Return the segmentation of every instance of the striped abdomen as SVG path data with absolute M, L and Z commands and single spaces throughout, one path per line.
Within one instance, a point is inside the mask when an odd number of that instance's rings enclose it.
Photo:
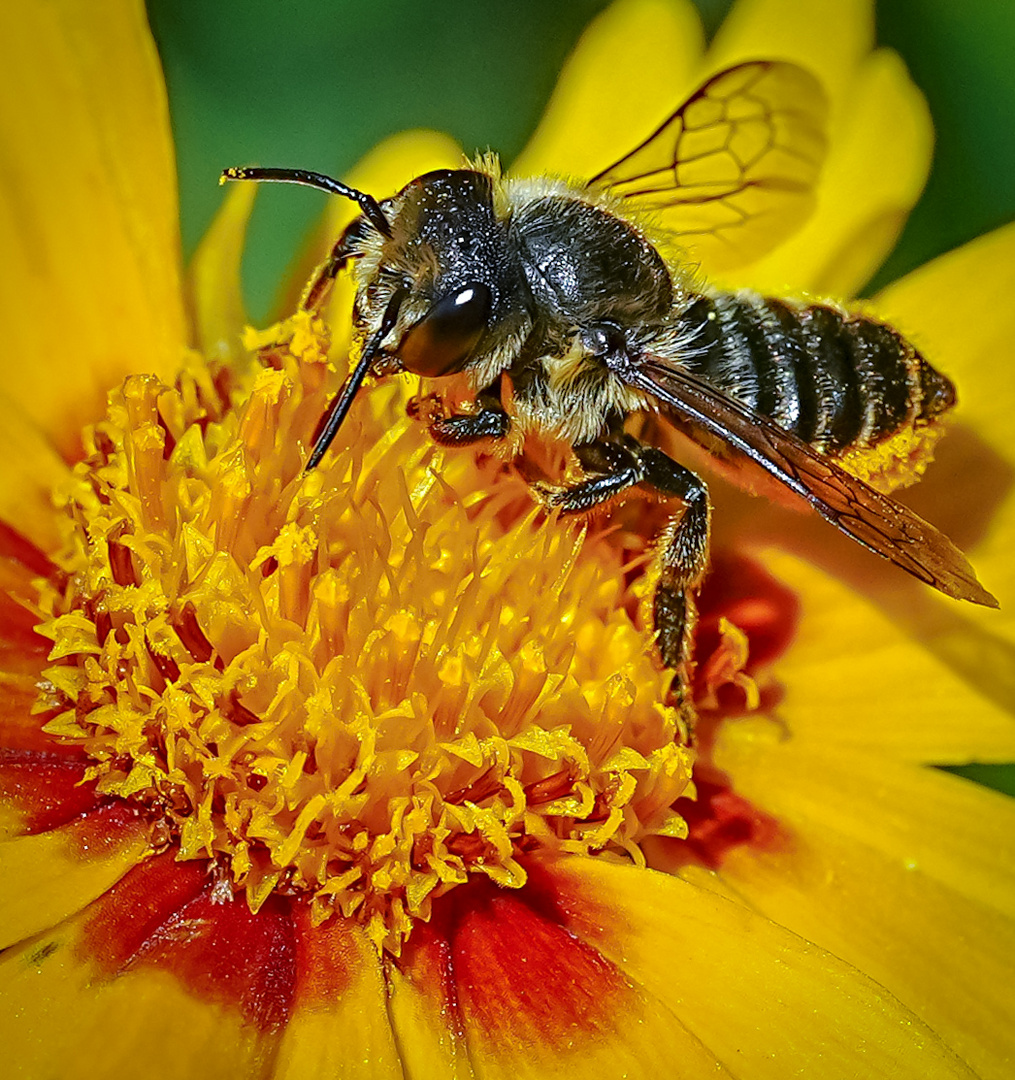
M 926 422 L 951 407 L 956 400 L 953 385 L 929 365 L 911 344 L 887 324 L 827 305 L 796 303 L 745 293 L 695 297 L 680 318 L 689 340 L 683 359 L 689 369 L 820 450 L 831 453 L 874 445 L 904 428 Z

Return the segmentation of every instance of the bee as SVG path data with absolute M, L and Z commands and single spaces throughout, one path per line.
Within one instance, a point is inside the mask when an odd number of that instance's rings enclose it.
M 825 152 L 825 98 L 816 78 L 791 62 L 753 61 L 714 74 L 639 146 L 583 184 L 548 178 L 505 178 L 491 155 L 461 169 L 427 172 L 384 201 L 319 174 L 296 169 L 226 169 L 222 179 L 305 183 L 356 201 L 361 212 L 340 237 L 304 293 L 302 307 L 318 313 L 336 276 L 349 266 L 355 279 L 354 328 L 361 347 L 357 363 L 330 407 L 306 464 L 308 470 L 319 464 L 365 379 L 409 371 L 432 381 L 464 376 L 469 393 L 456 412 L 433 395 L 426 421 L 436 443 L 456 447 L 535 436 L 567 443 L 577 467 L 569 483 L 537 487 L 542 502 L 564 514 L 587 514 L 638 489 L 674 502 L 676 511 L 658 543 L 653 615 L 659 654 L 686 681 L 695 617 L 695 595 L 707 566 L 711 511 L 707 489 L 696 474 L 624 426 L 634 413 L 658 414 L 712 452 L 749 460 L 801 497 L 840 531 L 948 596 L 997 607 L 952 541 L 906 507 L 843 467 L 843 459 L 888 445 L 901 435 L 930 436 L 956 400 L 954 387 L 893 327 L 832 303 L 803 302 L 713 288 L 699 278 L 698 262 L 720 267 L 761 255 L 799 227 L 810 211 Z

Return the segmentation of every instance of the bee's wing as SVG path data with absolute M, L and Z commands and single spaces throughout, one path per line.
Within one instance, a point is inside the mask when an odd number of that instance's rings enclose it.
M 825 157 L 827 101 L 822 87 L 812 74 L 792 63 L 777 61 L 750 61 L 725 70 L 706 81 L 650 138 L 588 182 L 652 213 L 659 224 L 677 234 L 688 255 L 703 261 L 708 269 L 720 270 L 753 260 L 774 247 L 803 223 L 813 206 L 815 184 Z
M 742 403 L 722 393 L 703 380 L 660 359 L 650 357 L 636 363 L 624 358 L 611 365 L 622 380 L 659 400 L 676 417 L 702 427 L 748 457 L 810 503 L 818 513 L 850 537 L 948 596 L 997 608 L 999 602 L 981 586 L 963 553 L 943 534 L 904 505 L 869 486 L 790 433 Z

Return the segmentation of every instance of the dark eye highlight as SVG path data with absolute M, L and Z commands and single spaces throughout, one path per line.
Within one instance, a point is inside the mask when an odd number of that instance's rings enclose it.
M 479 282 L 472 282 L 454 290 L 437 301 L 422 319 L 409 329 L 403 338 L 398 350 L 398 356 L 406 370 L 429 377 L 437 377 L 461 370 L 486 328 L 492 304 L 492 294 L 489 287 Z

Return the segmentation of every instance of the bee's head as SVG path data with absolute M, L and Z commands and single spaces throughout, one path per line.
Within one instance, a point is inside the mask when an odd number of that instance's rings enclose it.
M 507 225 L 495 214 L 493 180 L 488 174 L 470 170 L 440 170 L 420 176 L 379 206 L 391 228 L 387 236 L 365 217 L 359 220 L 358 288 L 354 316 L 358 331 L 367 342 L 387 323 L 373 366 L 375 375 L 406 371 L 427 377 L 441 377 L 482 365 L 484 369 L 530 323 L 525 280 L 507 241 Z
M 469 169 L 435 171 L 420 176 L 383 202 L 322 174 L 304 170 L 254 167 L 226 169 L 221 180 L 264 180 L 306 184 L 355 201 L 363 212 L 344 233 L 325 267 L 331 275 L 353 258 L 357 283 L 353 320 L 362 344 L 359 361 L 334 402 L 306 467 L 313 468 L 330 444 L 366 376 L 408 371 L 426 377 L 441 377 L 465 371 L 474 372 L 477 384 L 488 385 L 511 361 L 532 324 L 532 300 L 522 269 L 508 242 L 508 221 L 496 213 L 493 174 Z

